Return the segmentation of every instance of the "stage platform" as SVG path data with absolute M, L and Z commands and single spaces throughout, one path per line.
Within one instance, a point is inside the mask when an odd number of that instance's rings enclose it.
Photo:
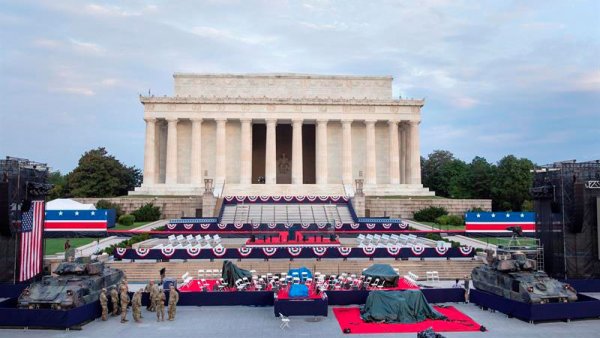
M 313 234 L 307 235 L 300 232 L 292 233 L 293 239 L 289 239 L 289 232 L 279 232 L 278 234 L 272 235 L 262 235 L 254 236 L 254 240 L 250 239 L 246 241 L 245 246 L 254 248 L 275 247 L 289 248 L 290 247 L 300 247 L 304 248 L 311 247 L 338 247 L 342 244 L 337 240 L 331 240 L 328 235 L 323 235 Z
M 530 304 L 504 298 L 481 290 L 473 289 L 470 293 L 470 301 L 485 309 L 490 309 L 501 312 L 510 317 L 514 317 L 532 323 L 546 321 L 567 321 L 576 319 L 595 318 L 600 318 L 600 300 L 579 293 L 577 302 L 564 303 Z

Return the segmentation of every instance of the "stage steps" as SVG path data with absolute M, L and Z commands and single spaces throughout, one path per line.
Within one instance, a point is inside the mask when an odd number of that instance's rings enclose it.
M 267 261 L 249 259 L 234 263 L 243 269 L 256 270 L 258 274 L 275 273 L 281 273 L 290 269 L 304 266 L 313 271 L 317 271 L 326 274 L 338 274 L 345 273 L 361 275 L 363 269 L 376 263 L 389 264 L 400 271 L 400 275 L 404 275 L 411 271 L 425 280 L 426 271 L 438 271 L 441 280 L 461 279 L 466 275 L 470 275 L 473 268 L 482 264 L 480 260 L 461 259 L 457 260 L 421 260 L 396 261 L 392 259 L 356 260 L 325 259 L 318 261 L 311 259 L 298 259 L 293 261 L 278 259 Z M 168 262 L 131 262 L 127 261 L 109 262 L 108 265 L 123 270 L 130 281 L 137 282 L 146 282 L 150 279 L 159 280 L 159 269 L 166 267 L 166 276 L 179 279 L 184 273 L 188 272 L 194 277 L 199 269 L 222 269 L 222 260 L 212 262 L 208 261 Z

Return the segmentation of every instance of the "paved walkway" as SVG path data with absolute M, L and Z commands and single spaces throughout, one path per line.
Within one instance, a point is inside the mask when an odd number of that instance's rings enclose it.
M 470 246 L 475 248 L 490 249 L 496 249 L 496 245 L 489 244 L 483 241 L 468 237 L 460 235 L 451 235 L 443 237 L 447 239 L 458 242 L 464 245 Z M 417 230 L 422 230 L 427 231 L 432 230 L 432 226 L 423 224 L 412 220 L 405 220 L 411 227 Z

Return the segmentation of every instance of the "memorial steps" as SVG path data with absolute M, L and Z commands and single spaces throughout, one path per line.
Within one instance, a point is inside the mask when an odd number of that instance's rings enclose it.
M 324 223 L 335 224 L 339 222 L 346 224 L 355 222 L 348 207 L 348 203 L 340 204 L 289 204 L 257 203 L 255 204 L 237 204 L 227 205 L 224 207 L 220 222 L 224 224 L 249 223 L 259 223 L 264 224 L 273 223 L 296 224 L 315 224 Z
M 426 271 L 438 271 L 440 279 L 445 280 L 461 279 L 466 275 L 470 274 L 473 268 L 482 264 L 481 260 L 416 260 L 398 261 L 391 259 L 377 259 L 373 261 L 366 260 L 354 260 L 324 259 L 320 261 L 309 259 L 297 259 L 293 261 L 285 260 L 271 260 L 267 261 L 250 259 L 234 262 L 241 268 L 249 270 L 255 270 L 257 274 L 279 273 L 304 266 L 313 271 L 325 274 L 340 274 L 345 272 L 351 274 L 361 274 L 364 269 L 375 263 L 389 264 L 393 267 L 398 269 L 401 276 L 406 275 L 409 271 L 420 277 L 419 281 L 425 280 Z M 223 261 L 190 261 L 184 262 L 180 261 L 162 262 L 109 262 L 108 265 L 123 270 L 130 282 L 146 282 L 150 279 L 159 280 L 159 269 L 166 267 L 166 276 L 179 279 L 187 272 L 193 277 L 197 275 L 198 270 L 221 270 Z
M 345 196 L 346 194 L 343 184 L 257 184 L 244 184 L 228 183 L 224 185 L 222 196 L 297 196 L 301 195 L 306 196 Z

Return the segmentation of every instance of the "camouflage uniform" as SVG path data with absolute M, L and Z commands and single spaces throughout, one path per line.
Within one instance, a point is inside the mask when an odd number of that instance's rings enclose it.
M 118 292 L 116 288 L 113 288 L 110 292 L 112 308 L 112 314 L 113 316 L 117 316 L 119 313 L 119 296 Z
M 106 289 L 102 289 L 99 299 L 102 311 L 102 315 L 101 317 L 103 321 L 106 321 L 107 320 L 108 312 L 108 299 L 106 295 Z
M 164 321 L 164 311 L 166 296 L 163 290 L 157 290 L 156 294 L 155 292 L 154 305 L 156 310 L 157 316 L 157 321 Z
M 172 285 L 170 288 L 170 292 L 168 306 L 169 304 L 168 311 L 168 316 L 169 316 L 168 320 L 172 321 L 175 319 L 176 309 L 176 305 L 179 299 L 179 295 L 178 293 Z
M 154 283 L 154 281 L 150 281 L 146 286 L 144 290 L 144 292 L 148 293 L 149 295 L 147 309 L 148 311 L 153 312 L 155 311 L 155 306 L 154 301 L 155 295 L 158 291 L 157 287 Z
M 132 299 L 132 309 L 133 319 L 137 322 L 141 322 L 141 315 L 142 297 L 142 293 L 141 289 L 137 291 L 136 291 Z
M 130 299 L 125 286 L 123 286 L 122 289 L 120 296 L 121 314 L 121 323 L 124 323 L 128 321 L 126 318 L 127 314 L 127 308 L 130 301 Z

